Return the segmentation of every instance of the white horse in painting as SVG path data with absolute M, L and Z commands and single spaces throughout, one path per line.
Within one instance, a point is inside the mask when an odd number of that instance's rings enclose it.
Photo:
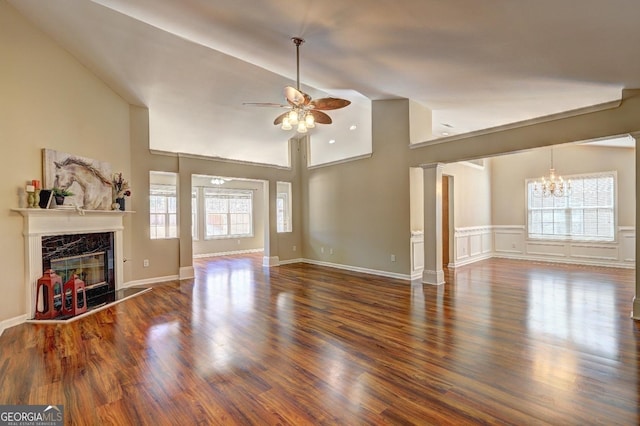
M 91 164 L 81 159 L 72 157 L 68 157 L 63 162 L 54 162 L 55 166 L 55 181 L 54 186 L 63 189 L 67 189 L 75 182 L 82 188 L 83 204 L 81 207 L 88 210 L 110 210 L 112 202 L 112 182 Z

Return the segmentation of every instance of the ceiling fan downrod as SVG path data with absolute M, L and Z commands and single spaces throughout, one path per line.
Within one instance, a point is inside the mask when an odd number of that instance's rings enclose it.
M 290 40 L 292 40 L 296 46 L 296 68 L 297 72 L 296 83 L 296 88 L 299 92 L 300 88 L 300 76 L 299 55 L 299 48 L 301 44 L 305 42 L 305 40 L 299 37 L 294 37 Z

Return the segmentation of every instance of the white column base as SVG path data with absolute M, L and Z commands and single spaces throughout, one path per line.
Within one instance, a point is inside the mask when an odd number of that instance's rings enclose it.
M 637 295 L 633 300 L 632 310 L 631 314 L 631 318 L 635 320 L 640 320 L 640 299 Z
M 191 279 L 195 277 L 194 267 L 192 266 L 189 266 L 185 267 L 180 267 L 179 272 L 179 278 L 180 280 L 187 279 Z
M 435 285 L 440 285 L 445 283 L 444 276 L 444 270 L 433 271 L 425 269 L 422 274 L 422 283 L 426 284 Z
M 270 256 L 264 256 L 263 259 L 263 266 L 269 267 L 278 266 L 280 265 L 279 258 L 278 256 L 274 256 L 268 257 Z

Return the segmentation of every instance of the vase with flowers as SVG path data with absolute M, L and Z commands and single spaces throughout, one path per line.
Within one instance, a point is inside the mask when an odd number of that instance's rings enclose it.
M 125 209 L 125 198 L 131 195 L 130 187 L 128 181 L 122 177 L 122 172 L 112 174 L 112 186 L 113 200 L 112 209 L 124 211 Z

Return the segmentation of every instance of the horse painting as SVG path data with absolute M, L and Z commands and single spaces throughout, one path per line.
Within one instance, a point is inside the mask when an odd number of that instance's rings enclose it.
M 53 186 L 63 189 L 68 189 L 75 183 L 81 188 L 82 192 L 77 199 L 81 196 L 83 205 L 78 207 L 88 210 L 110 210 L 112 203 L 112 185 L 110 179 L 104 176 L 102 172 L 87 161 L 73 156 L 69 156 L 62 161 L 54 161 L 55 169 L 55 178 Z

